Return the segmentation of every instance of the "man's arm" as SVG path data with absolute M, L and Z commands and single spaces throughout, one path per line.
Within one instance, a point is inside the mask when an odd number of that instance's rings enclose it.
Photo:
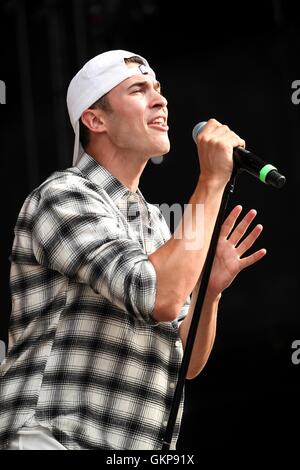
M 214 344 L 216 333 L 218 306 L 221 295 L 212 295 L 208 292 L 205 298 L 198 326 L 193 349 L 187 373 L 187 379 L 194 379 L 201 371 L 207 362 Z M 200 279 L 193 291 L 190 307 L 187 315 L 180 325 L 179 330 L 180 337 L 184 348 L 185 348 L 186 342 L 194 312 L 200 285 Z
M 148 257 L 154 266 L 157 278 L 156 300 L 152 316 L 158 321 L 172 321 L 177 317 L 186 299 L 192 292 L 201 274 L 221 200 L 224 187 L 222 183 L 206 182 L 200 179 L 198 185 L 173 236 L 162 246 Z M 199 221 L 199 214 L 203 215 Z
M 211 118 L 197 138 L 197 142 L 201 173 L 198 183 L 186 209 L 180 223 L 171 239 L 148 257 L 154 266 L 157 278 L 156 298 L 152 316 L 156 321 L 171 321 L 176 318 L 186 299 L 193 290 L 200 276 L 205 260 L 220 204 L 224 188 L 230 177 L 232 170 L 232 157 L 233 147 L 245 145 L 244 141 L 226 127 L 222 125 L 215 120 Z M 202 220 L 197 220 L 199 206 L 203 207 Z

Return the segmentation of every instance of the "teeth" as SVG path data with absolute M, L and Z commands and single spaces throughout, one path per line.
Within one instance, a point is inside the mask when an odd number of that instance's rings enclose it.
M 163 125 L 164 124 L 164 120 L 162 119 L 157 119 L 153 121 L 152 120 L 152 124 L 156 124 Z

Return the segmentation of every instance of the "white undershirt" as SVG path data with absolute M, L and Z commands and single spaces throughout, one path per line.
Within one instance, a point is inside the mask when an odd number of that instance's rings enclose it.
M 11 450 L 68 450 L 63 446 L 56 440 L 48 429 L 38 425 L 36 426 L 29 427 L 25 426 L 20 429 L 10 443 L 8 449 Z

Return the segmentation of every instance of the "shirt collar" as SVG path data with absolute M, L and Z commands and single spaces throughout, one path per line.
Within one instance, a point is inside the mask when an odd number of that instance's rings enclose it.
M 131 191 L 125 186 L 104 167 L 98 163 L 95 159 L 86 153 L 84 153 L 79 161 L 76 166 L 86 176 L 94 183 L 103 188 L 109 196 L 115 203 L 121 198 L 127 196 L 138 195 L 144 200 L 143 196 L 139 189 L 135 193 Z

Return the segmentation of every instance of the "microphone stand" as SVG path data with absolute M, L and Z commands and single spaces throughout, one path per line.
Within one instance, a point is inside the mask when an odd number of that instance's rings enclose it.
M 194 343 L 203 305 L 213 263 L 220 232 L 230 194 L 233 193 L 237 169 L 233 168 L 232 174 L 230 179 L 225 187 L 210 243 L 203 270 L 203 274 L 193 315 L 186 343 L 182 362 L 172 404 L 163 442 L 162 450 L 169 450 L 175 425 L 184 385 L 185 380 Z

